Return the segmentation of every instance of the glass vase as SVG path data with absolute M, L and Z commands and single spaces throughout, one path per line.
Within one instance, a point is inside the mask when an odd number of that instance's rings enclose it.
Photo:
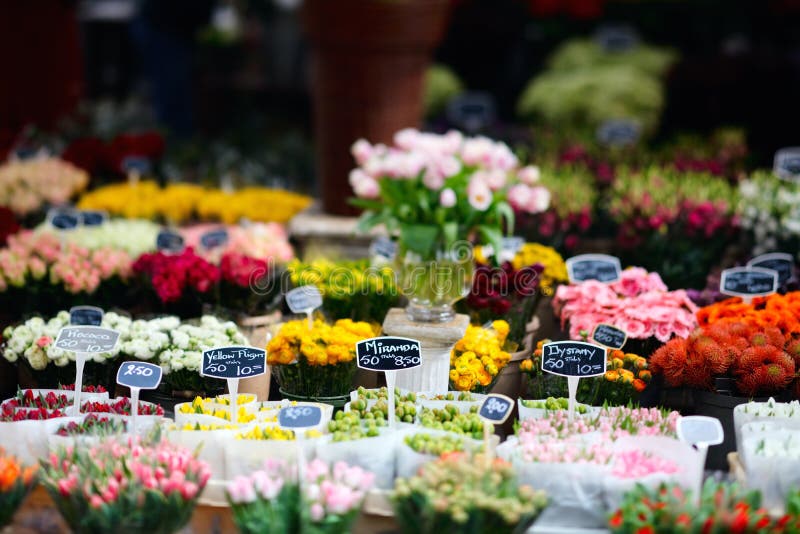
M 406 313 L 410 320 L 417 322 L 446 322 L 455 318 L 454 304 L 468 294 L 472 286 L 474 271 L 474 263 L 471 245 L 465 242 L 446 248 L 440 248 L 428 259 L 404 246 L 401 241 L 397 258 L 398 288 L 408 299 Z

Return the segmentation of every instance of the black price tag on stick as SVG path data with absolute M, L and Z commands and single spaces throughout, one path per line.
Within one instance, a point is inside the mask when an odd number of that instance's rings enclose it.
M 70 324 L 77 326 L 85 325 L 92 326 L 100 326 L 101 324 L 104 313 L 101 308 L 93 306 L 85 306 L 74 306 L 69 310 L 70 316 Z
M 373 256 L 377 256 L 389 261 L 394 261 L 397 251 L 397 243 L 385 236 L 379 236 L 371 243 L 370 250 L 370 254 Z
M 641 129 L 638 123 L 630 120 L 619 119 L 604 121 L 598 128 L 596 133 L 597 139 L 601 144 L 611 147 L 618 147 L 635 145 L 639 140 L 641 133 Z
M 419 341 L 407 338 L 397 337 L 376 337 L 356 342 L 357 365 L 359 368 L 377 371 L 394 371 L 414 368 L 420 366 L 422 362 L 421 345 Z
M 293 313 L 306 313 L 322 306 L 322 296 L 318 288 L 313 285 L 306 285 L 294 289 L 286 293 L 285 298 L 288 306 Z
M 607 283 L 615 282 L 620 279 L 621 271 L 621 267 L 620 260 L 613 256 L 601 254 L 585 254 L 572 257 L 566 261 L 566 265 L 570 282 L 573 283 L 591 280 L 595 280 Z
M 230 346 L 228 347 L 220 347 L 203 351 L 203 356 L 201 372 L 201 376 L 205 376 L 222 379 L 241 379 L 264 374 L 266 370 L 266 351 L 255 347 Z
M 127 361 L 122 364 L 118 370 L 116 380 L 118 384 L 132 388 L 145 389 L 150 390 L 155 389 L 159 386 L 162 376 L 162 368 L 158 365 L 145 362 Z
M 108 216 L 106 212 L 94 210 L 85 210 L 79 212 L 81 223 L 85 226 L 100 226 L 106 222 L 108 218 Z
M 789 147 L 778 150 L 775 155 L 773 173 L 783 180 L 796 182 L 800 181 L 800 147 Z
M 773 270 L 778 273 L 778 284 L 782 285 L 788 281 L 794 279 L 794 260 L 791 254 L 776 252 L 778 253 L 770 253 L 761 255 L 754 258 L 747 263 L 747 267 L 758 267 Z
M 184 240 L 182 236 L 176 232 L 171 230 L 161 230 L 157 236 L 156 245 L 158 250 L 167 253 L 172 253 L 176 254 L 182 252 L 184 248 Z
M 314 427 L 320 424 L 322 417 L 322 411 L 319 406 L 307 405 L 300 405 L 282 408 L 279 413 L 278 418 L 278 423 L 280 427 L 293 429 L 297 428 L 301 429 Z
M 62 328 L 59 332 L 55 344 L 56 348 L 77 353 L 102 353 L 112 351 L 115 347 L 119 338 L 119 332 L 110 329 L 93 326 L 72 326 Z
M 632 27 L 625 25 L 604 25 L 599 28 L 594 37 L 596 42 L 605 52 L 614 53 L 626 52 L 631 50 L 638 46 L 640 41 L 638 33 Z
M 776 293 L 778 285 L 778 271 L 758 267 L 740 268 L 723 269 L 720 284 L 720 292 L 724 294 L 746 298 L 765 296 Z
M 624 331 L 614 326 L 600 322 L 595 328 L 592 334 L 591 339 L 598 344 L 613 349 L 621 349 L 625 344 L 627 340 L 627 333 Z
M 55 208 L 48 211 L 47 220 L 50 225 L 58 230 L 67 231 L 76 229 L 80 224 L 81 220 L 77 211 L 71 209 Z
M 478 413 L 483 419 L 497 425 L 504 423 L 513 411 L 514 401 L 505 395 L 495 394 L 489 394 L 481 405 Z
M 227 229 L 223 228 L 220 228 L 212 230 L 205 233 L 201 236 L 201 244 L 206 250 L 225 246 L 228 243 L 229 237 Z
M 606 353 L 607 348 L 589 343 L 576 341 L 561 341 L 544 344 L 542 348 L 542 371 L 553 374 L 568 377 L 590 377 L 603 375 L 606 371 L 607 364 Z

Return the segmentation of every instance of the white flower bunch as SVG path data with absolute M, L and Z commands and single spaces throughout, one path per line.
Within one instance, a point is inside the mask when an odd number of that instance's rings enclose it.
M 780 246 L 781 242 L 800 237 L 800 184 L 782 180 L 769 172 L 757 171 L 749 179 L 742 182 L 739 187 L 740 197 L 738 211 L 742 227 L 752 232 L 755 243 L 753 255 L 773 251 Z
M 152 221 L 133 219 L 112 219 L 99 226 L 81 227 L 71 232 L 65 233 L 64 237 L 67 241 L 81 246 L 89 250 L 95 250 L 106 248 L 126 251 L 133 259 L 144 253 L 153 251 L 156 247 L 156 239 L 161 227 Z M 56 231 L 45 222 L 36 229 L 37 232 L 53 232 Z
M 781 436 L 771 436 L 767 438 L 760 439 L 757 444 L 754 451 L 756 455 L 768 458 L 781 458 L 800 459 L 800 432 L 794 431 L 784 431 Z
M 199 325 L 183 324 L 169 332 L 171 340 L 170 346 L 159 355 L 159 362 L 163 369 L 165 374 L 175 371 L 185 370 L 199 372 L 202 364 L 202 352 L 211 348 L 229 345 L 248 345 L 247 340 L 234 323 L 229 321 L 221 321 L 213 316 L 202 316 Z
M 51 363 L 62 368 L 75 359 L 75 353 L 56 348 L 54 343 L 61 328 L 69 325 L 69 312 L 63 310 L 47 321 L 39 317 L 34 317 L 15 327 L 11 326 L 5 329 L 3 335 L 6 342 L 3 354 L 6 360 L 13 363 L 22 358 L 26 360 L 34 370 L 43 370 Z M 130 319 L 113 312 L 105 313 L 101 326 L 118 331 L 122 336 L 126 335 L 131 323 Z M 89 355 L 91 360 L 100 363 L 115 359 L 121 350 L 119 344 L 114 351 Z
M 788 403 L 777 402 L 771 397 L 767 402 L 750 402 L 744 405 L 742 409 L 745 413 L 758 417 L 766 417 L 785 418 L 800 417 L 800 401 L 795 400 Z

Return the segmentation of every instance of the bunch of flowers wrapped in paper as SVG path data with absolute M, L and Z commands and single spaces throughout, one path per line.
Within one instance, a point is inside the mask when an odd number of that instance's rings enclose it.
M 0 528 L 4 528 L 11 522 L 15 513 L 36 481 L 36 466 L 25 466 L 15 457 L 7 454 L 4 450 L 0 449 Z
M 665 480 L 676 480 L 688 488 L 698 487 L 703 473 L 704 454 L 697 454 L 690 446 L 674 439 L 678 412 L 663 412 L 656 409 L 636 409 L 615 407 L 602 409 L 596 414 L 570 419 L 566 411 L 551 411 L 543 418 L 536 418 L 523 421 L 516 437 L 508 440 L 498 448 L 498 454 L 513 464 L 523 482 L 545 490 L 558 502 L 576 506 L 601 514 L 616 504 L 624 492 L 637 483 L 656 485 Z
M 356 369 L 355 358 L 355 344 L 359 341 L 373 337 L 378 333 L 377 327 L 365 322 L 355 322 L 349 319 L 343 319 L 330 324 L 321 319 L 316 319 L 310 329 L 307 320 L 296 320 L 283 323 L 275 336 L 267 344 L 268 362 L 283 392 L 294 396 L 310 398 L 335 397 L 346 395 L 351 389 Z

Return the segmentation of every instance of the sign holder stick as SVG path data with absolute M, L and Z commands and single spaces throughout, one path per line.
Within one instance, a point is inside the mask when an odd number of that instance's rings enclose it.
M 488 420 L 484 420 L 483 425 L 484 456 L 486 468 L 489 468 L 494 458 L 494 449 L 492 445 L 491 437 L 494 433 L 495 425 Z
M 567 377 L 568 385 L 568 419 L 570 422 L 574 420 L 576 405 L 576 398 L 580 377 L 569 376 Z
M 83 352 L 75 352 L 76 358 L 75 357 L 76 368 L 76 378 L 74 384 L 75 389 L 74 391 L 73 412 L 75 416 L 80 415 L 81 409 L 81 396 L 83 384 L 83 375 L 85 363 L 88 355 Z
M 131 423 L 132 427 L 131 431 L 133 435 L 137 435 L 137 423 L 139 407 L 139 400 L 140 388 L 136 387 L 130 387 L 131 395 Z
M 388 418 L 388 424 L 389 428 L 394 429 L 396 425 L 395 402 L 395 394 L 396 378 L 397 370 L 391 371 L 384 371 L 387 384 Z
M 309 331 L 312 331 L 314 322 L 313 317 L 313 313 L 314 309 L 312 308 L 308 308 L 310 309 L 305 310 L 306 316 L 307 314 L 308 327 Z
M 238 423 L 238 417 L 237 415 L 238 411 L 237 407 L 238 399 L 238 392 L 239 378 L 226 378 L 229 394 L 230 399 L 231 419 L 231 424 L 234 425 Z

